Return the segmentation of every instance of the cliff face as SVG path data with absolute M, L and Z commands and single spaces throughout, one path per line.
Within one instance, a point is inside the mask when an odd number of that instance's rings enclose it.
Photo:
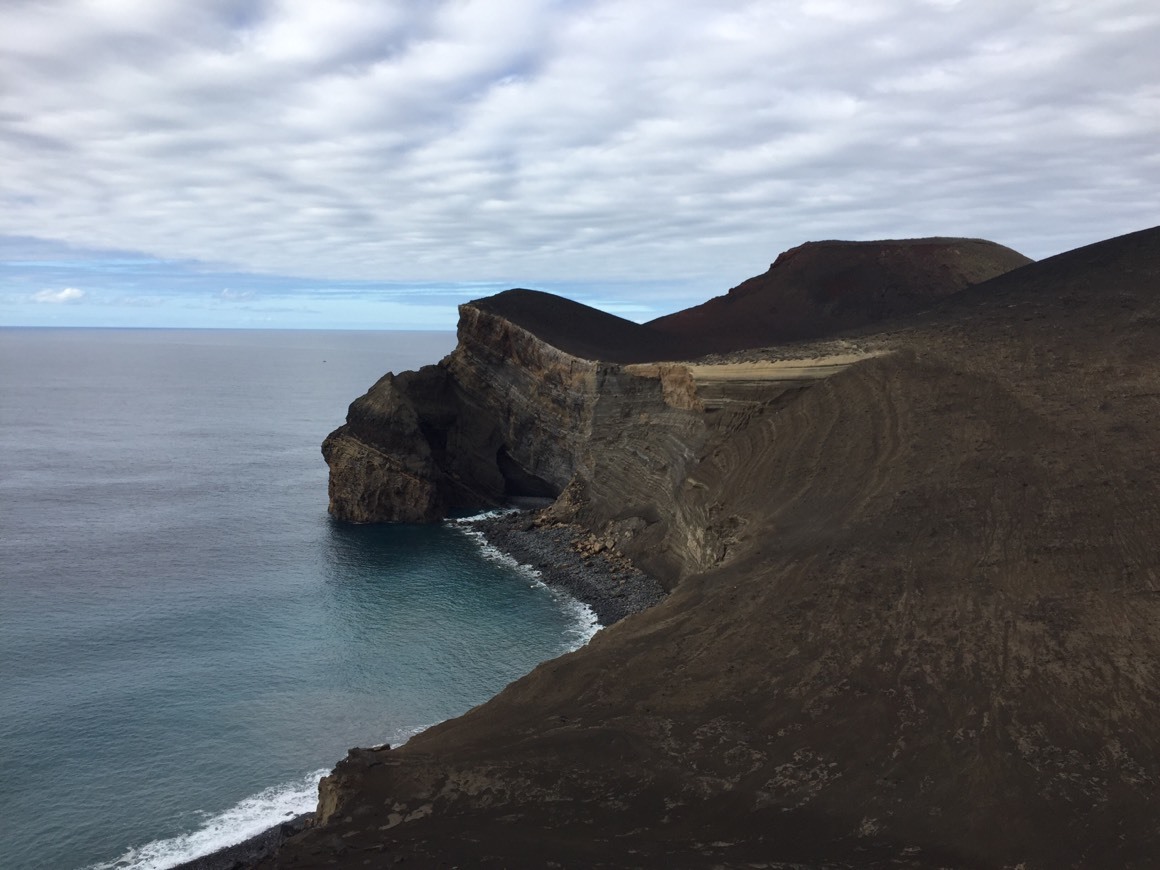
M 512 496 L 558 497 L 580 471 L 586 479 L 599 472 L 594 450 L 621 427 L 673 428 L 682 433 L 697 426 L 691 382 L 681 382 L 681 366 L 641 368 L 582 358 L 559 349 L 493 309 L 486 301 L 461 305 L 457 349 L 438 365 L 396 376 L 388 374 L 351 405 L 347 423 L 327 437 L 322 451 L 330 467 L 330 512 L 338 518 L 355 522 L 430 521 L 441 518 L 450 507 L 493 506 Z M 642 329 L 621 320 L 629 332 Z
M 724 365 L 597 365 L 583 369 L 580 419 L 592 447 L 573 460 L 574 476 L 552 510 L 617 536 L 626 552 L 666 573 L 674 589 L 664 602 L 602 631 L 583 649 L 542 665 L 492 700 L 391 750 L 354 751 L 321 786 L 321 826 L 289 841 L 270 867 L 364 866 L 628 866 L 1153 867 L 1160 842 L 1154 794 L 1160 779 L 1160 451 L 1154 425 L 1160 414 L 1160 229 L 1074 251 L 996 279 L 858 346 L 833 341 Z
M 491 499 L 509 495 L 557 496 L 572 478 L 578 453 L 590 433 L 600 367 L 597 363 L 564 353 L 502 317 L 470 304 L 460 307 L 459 345 L 444 363 L 458 389 L 459 413 L 448 437 L 449 466 L 454 476 L 478 480 Z
M 338 518 L 354 522 L 426 522 L 443 514 L 445 497 L 438 485 L 438 470 L 414 400 L 421 397 L 431 418 L 431 409 L 450 408 L 450 384 L 443 369 L 427 367 L 417 373 L 386 374 L 367 393 L 351 404 L 346 423 L 327 437 L 321 448 L 329 469 L 329 511 Z
M 515 495 L 559 498 L 549 512 L 554 520 L 579 523 L 594 530 L 670 588 L 688 574 L 721 564 L 746 521 L 709 496 L 696 473 L 711 440 L 733 432 L 780 395 L 782 401 L 869 354 L 858 352 L 812 360 L 804 367 L 790 360 L 760 366 L 669 362 L 621 364 L 584 359 L 561 351 L 484 303 L 461 305 L 458 348 L 437 366 L 385 377 L 351 405 L 347 423 L 327 437 L 322 449 L 330 468 L 330 510 L 337 518 L 358 522 L 426 522 L 441 518 L 450 507 L 494 506 Z

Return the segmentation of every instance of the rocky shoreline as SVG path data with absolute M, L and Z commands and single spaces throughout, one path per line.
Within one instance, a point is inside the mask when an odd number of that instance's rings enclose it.
M 260 861 L 272 855 L 286 839 L 302 831 L 312 823 L 315 814 L 311 812 L 291 818 L 239 843 L 225 847 L 209 854 L 174 866 L 171 870 L 245 870 L 256 865 Z
M 592 609 L 601 625 L 607 627 L 634 613 L 645 610 L 662 600 L 666 593 L 658 581 L 641 571 L 606 543 L 595 538 L 579 526 L 547 521 L 541 512 L 522 511 L 468 521 L 470 527 L 482 533 L 490 544 L 523 564 L 536 569 L 545 585 L 563 590 Z

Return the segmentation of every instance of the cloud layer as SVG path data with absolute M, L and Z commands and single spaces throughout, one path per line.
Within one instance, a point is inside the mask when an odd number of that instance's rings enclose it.
M 287 0 L 18 0 L 5 6 L 0 51 L 0 233 L 276 274 L 347 280 L 548 282 L 587 281 L 612 288 L 645 277 L 718 292 L 765 267 L 780 250 L 808 239 L 964 235 L 988 237 L 1037 257 L 1156 223 L 1160 164 L 1159 7 L 1151 0 L 971 0 L 806 0 L 790 3 L 519 0 L 427 3 Z

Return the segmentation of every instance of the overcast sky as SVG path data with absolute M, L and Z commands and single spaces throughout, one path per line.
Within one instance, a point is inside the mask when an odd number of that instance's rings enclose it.
M 807 240 L 959 235 L 990 238 L 1037 258 L 1160 222 L 1160 5 L 1154 0 L 804 0 L 800 2 L 513 0 L 410 2 L 324 0 L 4 0 L 0 8 L 0 323 L 454 328 L 456 303 L 517 285 L 549 289 L 640 320 L 692 304 L 765 270 L 780 251 Z

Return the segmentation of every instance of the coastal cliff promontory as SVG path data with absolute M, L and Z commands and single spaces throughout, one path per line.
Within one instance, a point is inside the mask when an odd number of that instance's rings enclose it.
M 396 866 L 1082 868 L 1153 867 L 1160 840 L 1154 800 L 1160 773 L 1160 446 L 1160 227 L 1121 237 L 1018 268 L 951 294 L 932 307 L 836 336 L 696 360 L 673 355 L 611 362 L 520 325 L 521 307 L 556 305 L 524 294 L 471 303 L 471 332 L 514 343 L 501 351 L 554 373 L 541 389 L 498 367 L 494 378 L 509 414 L 532 415 L 570 436 L 526 449 L 508 441 L 518 433 L 548 441 L 537 427 L 495 417 L 473 420 L 491 440 L 471 454 L 489 462 L 495 474 L 453 475 L 465 367 L 479 373 L 480 347 L 429 372 L 444 429 L 432 429 L 431 407 L 402 387 L 425 446 L 416 449 L 416 469 L 429 455 L 437 498 L 498 498 L 503 489 L 529 487 L 525 474 L 563 491 L 546 515 L 579 523 L 661 578 L 672 589 L 663 601 L 600 632 L 581 650 L 543 664 L 484 704 L 393 749 L 354 750 L 320 786 L 319 824 L 287 841 L 264 867 Z M 507 305 L 510 328 L 484 321 Z M 351 439 L 367 439 L 352 405 Z M 499 469 L 503 446 L 520 472 Z M 389 430 L 380 443 L 385 456 L 396 442 Z
M 438 365 L 382 379 L 351 405 L 347 423 L 327 437 L 322 449 L 330 468 L 330 511 L 338 518 L 357 522 L 430 521 L 442 518 L 450 507 L 492 507 L 514 496 L 557 497 L 574 477 L 594 436 L 611 417 L 648 415 L 657 422 L 669 411 L 684 411 L 665 371 L 631 374 L 622 363 L 639 356 L 639 337 L 650 338 L 642 327 L 550 295 L 527 290 L 514 290 L 461 306 L 457 349 Z M 566 322 L 571 334 L 596 336 L 605 343 L 578 346 L 566 341 L 549 342 L 520 322 Z M 628 352 L 617 351 L 626 332 Z M 673 347 L 662 340 L 648 350 Z
M 330 468 L 330 511 L 336 518 L 356 522 L 421 522 L 441 519 L 449 509 L 493 506 L 512 496 L 557 497 L 575 478 L 577 487 L 592 485 L 603 454 L 647 453 L 670 469 L 668 488 L 681 484 L 682 455 L 696 450 L 703 409 L 689 369 L 679 364 L 711 350 L 721 352 L 774 343 L 794 334 L 823 335 L 919 308 L 963 288 L 1029 262 L 1023 255 L 993 243 L 969 239 L 921 239 L 901 241 L 812 243 L 782 254 L 766 273 L 718 299 L 643 326 L 546 293 L 517 289 L 461 305 L 457 349 L 438 365 L 383 378 L 351 405 L 346 423 L 325 439 L 322 452 Z M 601 468 L 601 474 L 654 482 L 645 462 L 630 469 Z M 625 427 L 635 430 L 635 448 L 625 451 Z M 641 487 L 651 502 L 653 490 Z

